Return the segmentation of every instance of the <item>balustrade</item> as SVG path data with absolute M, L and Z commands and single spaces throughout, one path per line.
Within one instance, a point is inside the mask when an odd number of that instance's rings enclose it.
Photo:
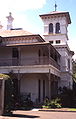
M 22 59 L 14 58 L 10 59 L 6 58 L 8 59 L 1 58 L 0 61 L 0 66 L 22 66 L 35 65 L 52 65 L 57 68 L 59 69 L 59 65 L 57 63 L 54 59 L 50 57 L 50 59 L 46 56 L 42 56 L 44 57 L 40 57 L 36 58 L 35 57 L 25 58 L 20 58 Z

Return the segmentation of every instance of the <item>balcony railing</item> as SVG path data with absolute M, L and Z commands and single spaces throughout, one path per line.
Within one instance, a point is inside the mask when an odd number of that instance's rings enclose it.
M 34 58 L 36 57 L 32 58 L 27 58 L 21 59 L 23 58 L 19 59 L 15 58 L 10 59 L 6 58 L 8 59 L 1 58 L 0 61 L 0 66 L 23 66 L 36 65 L 50 65 L 48 64 L 52 65 L 57 68 L 60 69 L 60 67 L 55 60 L 50 57 L 50 60 L 48 57 L 44 56 L 45 57 Z

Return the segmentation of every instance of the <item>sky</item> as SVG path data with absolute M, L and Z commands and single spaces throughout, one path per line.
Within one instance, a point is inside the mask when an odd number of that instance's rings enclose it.
M 76 34 L 75 30 L 76 26 L 76 0 L 0 0 L 0 19 L 2 26 L 3 24 L 3 29 L 6 29 L 7 23 L 6 15 L 7 17 L 9 14 L 9 12 L 11 12 L 13 17 L 14 17 L 13 27 L 16 28 L 22 28 L 27 31 L 31 32 L 35 34 L 38 34 L 42 35 L 44 30 L 43 27 L 43 23 L 40 17 L 39 16 L 39 15 L 51 12 L 52 11 L 54 11 L 54 6 L 56 1 L 57 7 L 57 11 L 68 11 L 70 14 L 71 19 L 72 23 L 68 26 L 68 32 L 69 40 L 68 42 L 71 50 L 72 50 L 76 53 Z M 74 59 L 76 59 L 76 54 L 74 55 Z

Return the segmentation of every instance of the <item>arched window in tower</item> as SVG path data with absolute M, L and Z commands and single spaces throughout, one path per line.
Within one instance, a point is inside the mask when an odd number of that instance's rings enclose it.
M 51 22 L 49 25 L 49 33 L 53 33 L 53 24 Z
M 56 34 L 60 33 L 60 23 L 56 23 L 56 26 L 55 33 L 58 33 Z

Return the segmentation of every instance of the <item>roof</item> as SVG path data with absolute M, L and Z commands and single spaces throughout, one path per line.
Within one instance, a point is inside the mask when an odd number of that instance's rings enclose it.
M 20 36 L 27 35 L 33 35 L 33 34 L 24 30 L 0 30 L 0 36 L 5 37 Z
M 38 39 L 39 42 L 41 41 L 41 42 L 45 42 L 45 40 L 39 34 L 32 34 L 32 35 L 20 35 L 20 36 L 1 37 L 1 38 L 6 39 L 7 38 L 7 39 L 10 39 L 11 38 L 12 41 L 12 38 L 14 38 L 13 40 L 15 40 L 15 38 L 18 38 L 18 40 L 22 40 L 22 38 L 25 38 L 26 41 L 28 37 L 28 40 L 30 40 L 30 38 L 35 38 Z M 20 37 L 21 39 L 19 39 Z M 17 40 L 17 39 L 16 40 Z
M 52 11 L 52 12 L 45 14 L 40 15 L 40 17 L 47 16 L 52 16 L 56 15 L 54 16 L 59 15 L 65 15 L 67 19 L 69 25 L 71 22 L 70 16 L 69 12 L 61 11 Z

